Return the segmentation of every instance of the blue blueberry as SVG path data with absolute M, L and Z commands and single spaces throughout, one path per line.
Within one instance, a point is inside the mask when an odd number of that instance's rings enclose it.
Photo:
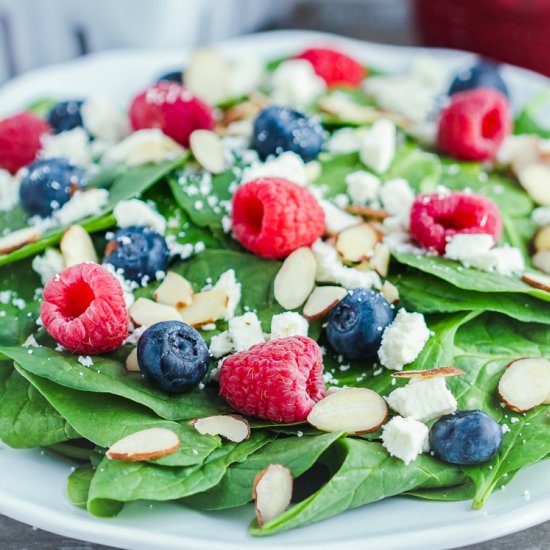
M 164 81 L 173 82 L 177 83 L 182 84 L 183 80 L 183 75 L 182 71 L 172 71 L 162 74 L 157 80 L 157 82 L 162 82 Z
M 117 231 L 106 246 L 104 262 L 113 265 L 117 270 L 122 269 L 125 279 L 141 283 L 148 282 L 156 280 L 158 271 L 165 271 L 169 258 L 169 249 L 163 236 L 149 227 L 141 226 L 130 226 Z
M 210 358 L 208 348 L 202 337 L 194 328 L 180 321 L 164 321 L 150 326 L 139 338 L 137 349 L 139 367 L 142 374 L 152 385 L 168 393 L 180 393 L 188 391 L 197 386 L 207 373 Z
M 56 103 L 50 110 L 47 116 L 47 120 L 56 135 L 57 134 L 83 126 L 83 121 L 81 111 L 83 100 L 70 100 Z
M 500 425 L 490 416 L 479 410 L 462 410 L 442 417 L 431 427 L 429 435 L 430 448 L 437 457 L 445 462 L 461 465 L 476 464 L 484 463 L 494 457 L 498 452 L 501 446 L 503 434 Z
M 480 60 L 474 65 L 468 68 L 461 70 L 455 77 L 449 89 L 449 95 L 482 87 L 491 88 L 495 89 L 502 93 L 504 96 L 509 97 L 509 91 L 500 73 L 498 65 L 486 60 Z
M 328 319 L 326 333 L 329 343 L 336 352 L 350 359 L 366 359 L 375 355 L 380 346 L 383 331 L 393 320 L 394 314 L 390 305 L 381 294 L 369 289 L 359 288 L 349 292 L 347 296 L 332 310 Z
M 41 217 L 49 217 L 52 213 L 60 208 L 69 200 L 76 190 L 84 186 L 84 172 L 64 158 L 52 158 L 36 161 L 29 166 L 21 182 L 20 191 L 20 199 L 22 207 L 30 215 L 37 215 Z
M 324 131 L 320 123 L 315 119 L 288 107 L 278 106 L 270 106 L 263 110 L 255 120 L 254 127 L 253 146 L 263 160 L 270 155 L 278 155 L 286 151 L 292 151 L 299 155 L 306 162 L 313 160 L 319 155 L 324 142 Z

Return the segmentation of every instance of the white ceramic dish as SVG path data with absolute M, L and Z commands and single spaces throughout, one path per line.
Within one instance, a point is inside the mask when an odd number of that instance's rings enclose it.
M 550 519 L 550 461 L 542 462 L 522 472 L 503 490 L 491 496 L 484 511 L 471 511 L 468 502 L 446 503 L 422 501 L 399 497 L 372 504 L 311 526 L 266 539 L 250 538 L 245 529 L 254 515 L 251 507 L 233 511 L 206 513 L 190 510 L 176 504 L 140 503 L 127 506 L 118 518 L 109 520 L 97 519 L 72 506 L 65 497 L 65 485 L 72 463 L 39 450 L 15 451 L 0 444 L 0 513 L 49 531 L 89 541 L 130 549 L 243 550 L 247 548 L 282 548 L 289 550 L 346 548 L 350 550 L 366 548 L 424 550 L 450 548 L 482 541 L 526 528 Z M 10 113 L 41 97 L 78 97 L 102 92 L 124 104 L 135 92 L 149 83 L 164 70 L 180 66 L 185 59 L 183 51 L 123 51 L 95 55 L 62 65 L 49 67 L 20 77 L 0 88 L 0 116 Z M 370 65 L 389 71 L 404 71 L 418 53 L 418 49 L 378 45 L 316 33 L 284 31 L 254 35 L 223 43 L 219 46 L 231 56 L 246 55 L 252 51 L 263 57 L 276 57 L 294 52 L 307 45 L 323 43 L 339 44 Z M 548 79 L 521 69 L 505 67 L 504 72 L 516 105 L 522 105 L 549 84 Z M 463 53 L 431 50 L 451 72 L 472 56 Z

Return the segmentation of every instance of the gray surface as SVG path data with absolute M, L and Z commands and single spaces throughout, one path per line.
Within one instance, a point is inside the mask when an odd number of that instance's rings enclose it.
M 404 0 L 316 0 L 301 2 L 282 26 L 288 28 L 322 30 L 378 42 L 415 45 L 415 37 L 408 23 L 409 17 L 408 2 Z M 25 525 L 0 515 L 0 550 L 108 550 L 108 547 L 78 541 L 57 536 Z M 471 550 L 550 550 L 550 521 L 542 525 L 505 537 L 468 547 Z

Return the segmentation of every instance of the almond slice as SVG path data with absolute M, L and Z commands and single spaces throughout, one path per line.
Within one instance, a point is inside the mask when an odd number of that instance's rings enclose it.
M 380 294 L 389 302 L 387 303 L 393 304 L 399 301 L 399 292 L 396 286 L 388 281 L 385 281 L 382 286 L 380 290 Z
M 439 367 L 439 368 L 423 370 L 415 370 L 403 371 L 392 373 L 392 376 L 396 378 L 419 378 L 426 379 L 440 377 L 447 377 L 458 376 L 464 374 L 464 371 L 456 367 Z
M 550 204 L 550 167 L 544 164 L 534 163 L 521 168 L 518 173 L 518 178 L 519 182 L 533 200 L 540 205 L 549 206 Z
M 139 461 L 155 460 L 173 453 L 179 448 L 180 442 L 178 435 L 170 429 L 162 428 L 150 428 L 133 433 L 123 438 L 110 447 L 106 454 L 108 458 L 115 460 L 128 461 L 134 462 Z
M 539 273 L 529 272 L 525 272 L 522 277 L 523 281 L 535 288 L 549 292 L 550 292 L 550 276 Z
M 382 277 L 387 277 L 389 269 L 390 257 L 390 251 L 389 247 L 384 243 L 380 242 L 375 245 L 374 249 L 374 253 L 370 259 L 370 266 Z
M 550 249 L 548 250 L 542 250 L 536 253 L 532 258 L 532 262 L 534 267 L 545 273 L 550 274 Z
M 368 433 L 377 430 L 386 420 L 388 413 L 388 408 L 384 399 L 378 393 L 366 388 L 347 388 L 327 396 L 315 404 L 307 418 L 308 422 L 317 429 L 328 432 Z
M 230 84 L 230 67 L 228 62 L 217 50 L 203 48 L 194 51 L 184 72 L 184 83 L 187 88 L 208 104 L 214 105 L 224 100 L 229 96 Z
M 301 247 L 294 251 L 285 259 L 274 280 L 274 296 L 277 302 L 285 309 L 290 310 L 300 307 L 306 300 L 312 291 L 315 285 L 315 279 L 317 267 L 315 256 L 309 247 Z
M 178 311 L 173 307 L 155 302 L 145 298 L 138 298 L 132 305 L 129 310 L 129 315 L 134 324 L 141 326 L 149 326 L 164 321 L 177 320 L 181 320 L 181 317 Z
M 0 238 L 0 255 L 6 254 L 38 240 L 41 235 L 39 230 L 33 227 L 29 227 L 14 231 Z
M 91 262 L 98 263 L 98 258 L 91 237 L 83 227 L 79 225 L 71 225 L 64 233 L 60 243 L 60 248 L 64 261 L 66 267 L 70 267 L 85 262 Z
M 247 420 L 238 415 L 216 415 L 193 420 L 190 423 L 200 434 L 205 435 L 205 434 L 214 436 L 219 435 L 233 442 L 238 443 L 250 438 L 250 426 Z
M 222 288 L 216 288 L 195 294 L 191 304 L 182 309 L 178 309 L 182 321 L 194 327 L 198 327 L 206 324 L 213 323 L 225 316 L 226 309 L 229 299 L 227 293 Z
M 361 224 L 351 227 L 345 229 L 338 234 L 336 240 L 336 249 L 344 260 L 351 262 L 359 262 L 371 258 L 374 253 L 375 245 L 381 241 L 381 234 L 377 231 L 368 223 L 361 223 Z
M 310 321 L 323 317 L 331 311 L 347 294 L 347 290 L 341 287 L 335 286 L 321 286 L 314 289 L 304 306 L 302 313 L 305 318 Z
M 214 132 L 202 129 L 193 131 L 190 136 L 190 147 L 194 157 L 204 169 L 213 174 L 218 174 L 224 171 L 226 167 L 226 162 L 224 146 L 219 136 Z
M 519 359 L 511 363 L 506 369 L 499 382 L 498 389 L 499 398 L 502 403 L 511 409 L 517 412 L 525 412 L 545 402 L 550 397 L 550 361 L 541 357 L 525 358 Z
M 258 524 L 260 528 L 285 512 L 288 508 L 291 502 L 293 486 L 293 478 L 289 469 L 282 465 L 278 464 L 272 464 L 257 474 L 254 480 L 253 489 L 253 496 L 255 503 L 255 510 Z
M 160 303 L 182 309 L 192 303 L 193 299 L 193 289 L 190 283 L 183 277 L 175 272 L 169 271 L 161 284 L 153 294 L 154 299 Z
M 352 214 L 360 216 L 366 218 L 381 221 L 385 219 L 391 215 L 387 211 L 380 209 L 375 209 L 367 206 L 357 205 L 350 205 L 346 207 L 346 211 Z
M 140 372 L 139 364 L 138 362 L 137 347 L 134 347 L 127 357 L 125 361 L 125 367 L 128 372 Z
M 550 250 L 550 224 L 540 228 L 536 233 L 533 239 L 533 246 L 536 252 L 544 250 Z

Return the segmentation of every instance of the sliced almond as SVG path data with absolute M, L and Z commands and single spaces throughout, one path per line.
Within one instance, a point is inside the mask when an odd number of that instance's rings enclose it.
M 178 435 L 170 429 L 162 428 L 148 428 L 150 429 L 141 430 L 123 438 L 110 447 L 106 454 L 108 458 L 115 460 L 128 461 L 134 462 L 139 461 L 155 460 L 173 453 L 179 448 L 180 442 Z
M 352 214 L 360 216 L 365 218 L 374 220 L 381 221 L 385 219 L 391 215 L 387 211 L 380 209 L 375 209 L 367 206 L 357 205 L 350 205 L 346 207 L 346 211 Z
M 184 308 L 193 302 L 193 289 L 190 283 L 183 277 L 175 272 L 169 271 L 161 284 L 154 293 L 153 296 L 157 302 L 177 308 Z
M 550 274 L 550 249 L 548 250 L 542 250 L 533 255 L 532 260 L 533 266 L 541 271 L 545 273 Z
M 201 129 L 192 132 L 190 136 L 190 147 L 194 157 L 205 170 L 214 174 L 218 174 L 224 171 L 226 167 L 225 150 L 222 142 L 220 138 L 215 132 Z
M 276 518 L 285 512 L 288 508 L 291 502 L 293 486 L 293 478 L 289 469 L 282 465 L 278 464 L 272 464 L 257 474 L 254 481 L 253 488 L 253 496 L 255 503 L 255 510 L 258 524 L 260 527 Z
M 381 241 L 381 235 L 373 226 L 368 223 L 362 223 L 345 229 L 337 235 L 336 242 L 336 249 L 345 261 L 354 262 L 359 262 L 373 257 L 375 246 Z
M 525 358 L 516 360 L 509 365 L 502 376 L 499 382 L 498 389 L 499 397 L 502 403 L 511 409 L 518 412 L 524 412 L 544 403 L 550 397 L 550 361 L 541 357 Z
M 39 230 L 33 227 L 29 227 L 14 231 L 0 238 L 0 255 L 6 254 L 38 240 L 41 235 Z
M 384 243 L 379 242 L 375 245 L 374 249 L 374 253 L 370 259 L 370 266 L 382 277 L 387 277 L 389 269 L 390 257 L 390 250 L 388 246 Z
M 307 418 L 308 422 L 317 429 L 328 432 L 367 433 L 377 430 L 386 420 L 388 413 L 388 408 L 386 402 L 378 393 L 366 388 L 347 388 L 327 396 L 316 403 Z
M 399 292 L 397 288 L 393 284 L 388 281 L 385 281 L 382 286 L 380 290 L 381 295 L 386 299 L 388 303 L 393 304 L 399 301 Z
M 529 272 L 525 272 L 522 277 L 523 281 L 535 288 L 549 292 L 550 292 L 550 276 L 539 273 Z
M 547 225 L 540 228 L 535 235 L 533 239 L 533 246 L 536 252 L 544 250 L 550 250 L 550 225 Z
M 65 232 L 60 242 L 60 248 L 64 261 L 66 267 L 70 267 L 85 262 L 98 262 L 98 258 L 91 238 L 87 231 L 80 225 L 71 225 Z
M 250 438 L 250 426 L 247 420 L 238 415 L 216 415 L 193 420 L 190 422 L 200 434 L 204 435 L 221 436 L 233 442 L 238 443 Z
M 346 229 L 350 227 L 358 225 L 362 223 L 362 219 L 352 215 L 339 208 L 327 200 L 322 199 L 318 201 L 325 215 L 325 234 L 328 236 L 334 236 Z
M 129 354 L 126 359 L 125 362 L 125 367 L 127 371 L 132 372 L 140 372 L 139 364 L 138 362 L 137 347 L 135 347 Z
M 519 182 L 533 200 L 538 204 L 548 206 L 550 205 L 550 166 L 539 163 L 534 163 L 520 168 L 518 175 Z
M 329 313 L 347 294 L 347 290 L 341 287 L 335 286 L 321 286 L 314 289 L 304 306 L 302 313 L 305 318 L 310 321 L 323 317 Z
M 229 96 L 230 82 L 230 67 L 228 61 L 217 51 L 213 49 L 198 49 L 194 51 L 184 72 L 184 83 L 187 88 L 207 103 L 214 105 L 224 100 Z
M 206 324 L 213 323 L 225 316 L 226 309 L 229 299 L 227 293 L 222 288 L 216 288 L 195 294 L 191 304 L 182 309 L 178 309 L 182 321 L 194 327 L 199 327 Z
M 421 378 L 425 379 L 441 377 L 447 377 L 458 376 L 464 374 L 464 371 L 456 367 L 441 367 L 439 368 L 423 370 L 415 370 L 403 371 L 392 373 L 392 376 L 396 378 Z
M 285 259 L 274 280 L 274 296 L 277 302 L 284 308 L 288 310 L 295 309 L 301 306 L 306 300 L 312 291 L 315 285 L 315 279 L 317 267 L 315 256 L 309 247 L 301 247 L 294 251 Z
M 149 326 L 164 321 L 181 320 L 181 317 L 178 311 L 173 307 L 144 298 L 138 298 L 132 305 L 129 310 L 129 315 L 134 324 L 138 326 Z

